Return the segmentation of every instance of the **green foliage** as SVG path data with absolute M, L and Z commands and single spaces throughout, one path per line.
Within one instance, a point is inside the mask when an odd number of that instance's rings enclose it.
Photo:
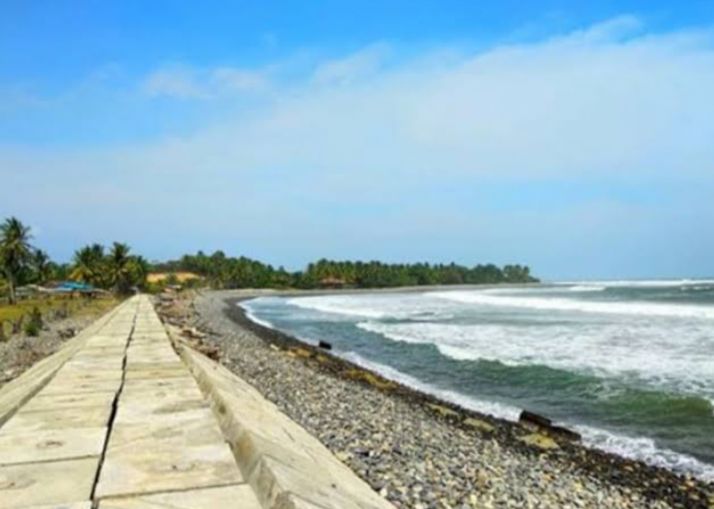
M 93 244 L 81 248 L 74 253 L 72 270 L 70 274 L 71 279 L 84 282 L 99 287 L 103 287 L 107 286 L 107 280 L 106 259 L 103 246 L 99 244 Z
M 32 257 L 33 249 L 30 243 L 31 235 L 29 227 L 24 225 L 21 221 L 14 217 L 9 217 L 0 227 L 0 267 L 7 281 L 9 300 L 11 304 L 16 302 L 15 290 L 18 284 L 22 283 L 23 276 L 27 273 Z
M 263 287 L 286 288 L 291 287 L 308 289 L 326 286 L 339 286 L 365 288 L 430 285 L 524 283 L 538 281 L 531 276 L 529 267 L 520 265 L 507 265 L 502 268 L 492 264 L 467 267 L 455 264 L 386 264 L 378 261 L 362 262 L 322 260 L 309 264 L 305 271 L 290 273 L 281 267 L 277 268 L 244 257 L 236 258 L 227 257 L 221 250 L 209 256 L 200 251 L 195 255 L 186 255 L 178 260 L 155 265 L 154 270 L 165 272 L 188 271 L 202 275 L 213 288 L 252 288 Z
M 114 242 L 109 252 L 105 254 L 105 247 L 99 244 L 92 244 L 79 249 L 75 252 L 70 277 L 75 280 L 87 283 L 99 288 L 111 289 L 119 294 L 129 294 L 135 286 L 144 290 L 146 286 L 146 278 L 150 269 L 150 265 L 143 257 L 132 255 L 130 247 L 125 243 Z
M 39 284 L 43 284 L 51 279 L 54 271 L 53 266 L 47 253 L 41 249 L 37 249 L 34 253 L 32 260 L 33 268 L 35 272 L 35 279 Z
M 222 251 L 207 255 L 201 251 L 194 255 L 185 255 L 179 260 L 156 264 L 152 267 L 143 257 L 134 255 L 127 244 L 114 242 L 108 253 L 101 244 L 91 244 L 76 250 L 71 265 L 59 265 L 52 262 L 44 251 L 34 249 L 30 244 L 30 229 L 15 218 L 8 218 L 0 227 L 0 268 L 5 281 L 4 285 L 0 276 L 0 290 L 6 286 L 11 302 L 15 302 L 15 289 L 17 285 L 32 282 L 44 283 L 52 279 L 69 278 L 122 294 L 129 294 L 136 288 L 146 291 L 158 291 L 166 284 L 176 284 L 175 272 L 186 271 L 198 274 L 213 288 L 298 288 L 342 287 L 371 288 L 430 285 L 525 283 L 538 281 L 531 276 L 529 267 L 520 265 L 507 265 L 502 268 L 492 264 L 470 267 L 454 264 L 433 264 L 425 263 L 403 264 L 388 264 L 376 261 L 365 262 L 322 260 L 309 264 L 305 271 L 289 272 L 282 267 L 277 268 L 246 257 L 229 257 Z M 164 284 L 147 285 L 147 276 L 151 270 L 173 273 Z M 191 286 L 202 284 L 200 280 L 188 280 L 182 285 Z
M 27 336 L 31 336 L 35 337 L 39 335 L 42 329 L 43 325 L 43 320 L 41 312 L 38 307 L 34 307 L 29 315 L 28 319 L 24 322 L 24 331 Z

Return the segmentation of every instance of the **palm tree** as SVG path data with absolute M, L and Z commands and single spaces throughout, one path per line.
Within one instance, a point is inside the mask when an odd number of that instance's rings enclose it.
M 92 244 L 84 247 L 76 251 L 73 257 L 73 268 L 70 276 L 72 279 L 99 286 L 102 286 L 106 277 L 104 263 L 104 248 L 99 244 Z
M 108 256 L 108 272 L 109 280 L 117 293 L 128 293 L 132 283 L 130 248 L 127 244 L 114 242 L 112 247 Z
M 29 227 L 23 225 L 21 221 L 14 217 L 9 217 L 0 227 L 0 267 L 3 271 L 7 280 L 9 292 L 9 302 L 13 305 L 16 301 L 16 289 L 18 277 L 21 272 L 28 264 L 32 256 L 32 247 L 30 244 L 31 235 Z
M 151 266 L 147 260 L 138 254 L 137 256 L 130 257 L 128 268 L 130 275 L 131 284 L 135 285 L 142 289 L 145 287 L 146 282 Z
M 47 253 L 41 249 L 37 249 L 34 253 L 32 262 L 36 273 L 38 282 L 41 284 L 45 283 L 52 277 L 52 264 Z

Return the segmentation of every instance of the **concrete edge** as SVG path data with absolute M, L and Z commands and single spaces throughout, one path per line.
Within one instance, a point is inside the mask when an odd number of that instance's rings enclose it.
M 194 376 L 211 405 L 242 472 L 256 493 L 263 507 L 274 509 L 322 508 L 327 509 L 394 509 L 393 505 L 381 497 L 314 437 L 284 414 L 249 384 L 219 364 L 191 348 L 181 340 L 175 332 L 167 328 L 175 348 Z

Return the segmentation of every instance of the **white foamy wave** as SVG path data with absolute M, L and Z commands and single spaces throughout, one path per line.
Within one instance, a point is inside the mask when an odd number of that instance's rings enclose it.
M 429 296 L 450 301 L 481 306 L 513 308 L 554 311 L 570 311 L 587 313 L 665 317 L 671 317 L 705 319 L 714 319 L 714 307 L 701 305 L 684 305 L 638 302 L 605 302 L 558 298 L 521 297 L 489 294 L 485 292 L 473 291 L 445 291 L 443 292 L 430 292 Z
M 568 288 L 569 291 L 576 292 L 601 292 L 606 290 L 606 286 L 602 285 L 575 285 Z
M 387 315 L 378 309 L 369 305 L 364 306 L 354 303 L 354 299 L 335 297 L 302 297 L 287 300 L 288 304 L 305 309 L 315 310 L 327 313 L 357 316 L 371 318 L 383 318 Z
M 421 381 L 416 378 L 401 372 L 391 367 L 365 358 L 354 352 L 347 352 L 341 356 L 347 360 L 366 369 L 376 372 L 388 379 L 424 393 L 431 394 L 445 401 L 453 403 L 470 410 L 515 422 L 519 417 L 521 410 L 517 407 L 492 401 L 482 400 L 461 394 L 454 391 L 438 388 Z
M 579 327 L 577 341 L 572 340 L 573 330 L 569 324 L 540 327 L 490 324 L 470 325 L 431 323 L 382 323 L 375 320 L 357 323 L 360 329 L 378 334 L 390 340 L 414 344 L 433 344 L 443 356 L 458 360 L 478 360 L 497 361 L 509 366 L 539 365 L 569 371 L 608 377 L 638 379 L 649 385 L 687 394 L 696 394 L 706 398 L 714 396 L 714 368 L 707 345 L 714 346 L 708 326 L 674 325 L 667 329 L 649 322 L 601 324 Z
M 239 302 L 238 304 L 245 312 L 247 318 L 254 322 L 267 328 L 275 329 L 273 324 L 267 320 L 262 319 L 256 316 L 254 310 L 250 306 L 249 301 L 245 302 Z
M 414 293 L 415 294 L 355 295 L 336 295 L 313 297 L 299 297 L 286 300 L 288 304 L 299 308 L 348 317 L 355 317 L 375 319 L 383 319 L 387 318 L 417 320 L 423 321 L 440 319 L 447 320 L 453 317 L 448 303 L 424 299 L 422 294 Z
M 584 445 L 632 459 L 640 460 L 650 465 L 661 467 L 678 472 L 691 474 L 705 481 L 714 481 L 714 465 L 707 464 L 689 455 L 683 454 L 664 448 L 658 448 L 652 439 L 644 437 L 633 437 L 612 433 L 608 431 L 583 425 L 570 426 L 582 435 Z
M 587 281 L 569 281 L 555 282 L 556 285 L 588 285 L 610 287 L 657 288 L 661 288 L 697 285 L 714 285 L 714 279 L 672 279 L 670 280 L 609 280 Z

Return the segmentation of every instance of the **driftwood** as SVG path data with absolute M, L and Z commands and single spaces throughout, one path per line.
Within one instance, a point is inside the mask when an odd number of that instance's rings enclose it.
M 550 436 L 563 439 L 570 441 L 580 441 L 582 436 L 578 433 L 564 427 L 554 425 L 551 419 L 529 411 L 523 410 L 520 415 L 519 419 L 519 423 L 523 426 L 533 431 L 537 431 Z
M 553 425 L 551 419 L 545 417 L 535 413 L 525 410 L 520 413 L 519 422 L 526 427 L 531 428 L 547 428 Z

